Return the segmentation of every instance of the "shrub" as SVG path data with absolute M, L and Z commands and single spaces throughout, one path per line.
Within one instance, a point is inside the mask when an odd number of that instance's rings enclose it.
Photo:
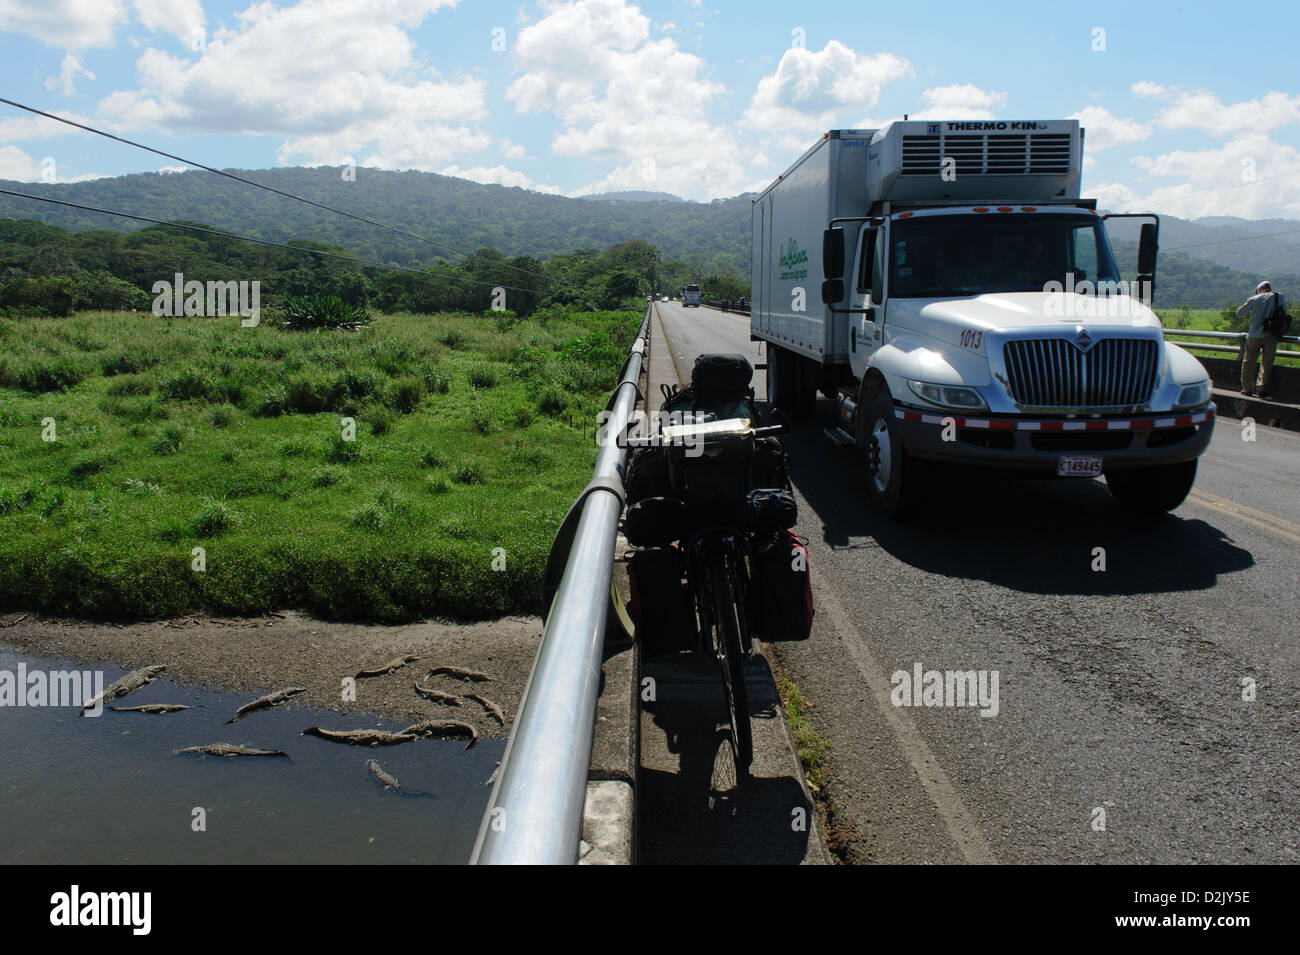
M 376 404 L 366 409 L 362 418 L 369 424 L 372 434 L 378 436 L 388 433 L 391 429 L 394 419 L 393 413 L 383 405 Z
M 462 347 L 466 341 L 466 337 L 462 332 L 457 329 L 450 329 L 437 339 L 445 346 L 454 350 Z
M 176 375 L 163 379 L 159 386 L 159 393 L 163 398 L 183 400 L 207 397 L 211 384 L 211 380 L 203 371 L 193 368 L 186 368 Z
M 221 404 L 212 409 L 210 415 L 210 419 L 213 426 L 219 428 L 227 428 L 233 422 L 236 411 L 232 404 Z
M 455 482 L 465 485 L 475 485 L 485 483 L 478 461 L 474 458 L 470 458 L 455 472 Z
M 200 537 L 210 537 L 218 535 L 237 526 L 241 521 L 240 515 L 224 502 L 210 497 L 205 497 L 202 502 L 200 512 L 194 523 L 194 533 Z
M 74 463 L 69 470 L 69 475 L 72 480 L 78 481 L 98 473 L 113 463 L 112 459 L 109 455 L 98 454 L 83 458 Z
M 283 296 L 279 312 L 283 319 L 283 325 L 292 330 L 336 329 L 341 328 L 356 329 L 370 323 L 373 317 L 360 306 L 345 303 L 338 296 L 318 294 L 302 297 L 287 294 Z
M 341 479 L 341 475 L 334 469 L 327 468 L 316 471 L 312 476 L 310 482 L 312 487 L 317 488 L 327 488 L 338 484 Z
M 182 423 L 172 423 L 165 426 L 160 436 L 153 446 L 153 451 L 158 454 L 167 455 L 178 453 L 181 449 L 184 438 L 189 429 Z
M 392 393 L 393 406 L 402 414 L 410 414 L 417 409 L 424 395 L 424 382 L 419 378 L 409 376 L 396 379 L 393 384 Z
M 284 414 L 288 404 L 285 389 L 277 389 L 264 395 L 253 411 L 255 417 L 277 417 Z
M 549 417 L 558 417 L 566 410 L 568 403 L 567 396 L 557 388 L 553 386 L 545 388 L 538 400 L 537 406 L 540 413 Z
M 142 396 L 150 394 L 153 390 L 154 384 L 151 376 L 140 374 L 128 374 L 117 378 L 108 385 L 107 394 L 114 396 Z
M 325 460 L 330 463 L 349 463 L 359 461 L 361 457 L 361 451 L 357 441 L 345 441 L 340 434 L 334 434 L 330 438 L 325 451 Z
M 493 387 L 496 383 L 496 378 L 495 374 L 492 370 L 485 368 L 479 368 L 471 371 L 468 376 L 471 384 L 476 389 L 480 388 L 485 389 Z
M 418 463 L 423 467 L 440 467 L 443 463 L 440 457 L 434 449 L 427 449 L 422 453 Z
M 493 429 L 492 416 L 488 409 L 481 407 L 474 407 L 470 413 L 470 423 L 473 430 L 481 434 L 486 435 L 490 434 Z

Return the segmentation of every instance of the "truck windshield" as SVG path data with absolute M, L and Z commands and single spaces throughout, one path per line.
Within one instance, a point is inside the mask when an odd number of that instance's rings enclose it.
M 1069 288 L 1085 281 L 1093 284 L 1118 282 L 1119 276 L 1101 222 L 1089 216 L 991 213 L 978 215 L 934 216 L 892 221 L 889 251 L 890 275 L 889 293 L 891 297 L 953 297 L 1002 292 L 1041 291 L 1052 281 Z

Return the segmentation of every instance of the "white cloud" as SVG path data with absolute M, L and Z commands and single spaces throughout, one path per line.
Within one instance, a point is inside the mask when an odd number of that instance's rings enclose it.
M 868 109 L 877 105 L 884 84 L 914 73 L 910 61 L 891 53 L 866 54 L 858 52 L 832 39 L 820 52 L 798 47 L 786 50 L 774 72 L 761 78 L 741 122 L 743 126 L 808 144 L 809 136 L 834 125 L 847 108 Z
M 520 113 L 551 112 L 563 126 L 551 143 L 555 154 L 619 163 L 607 176 L 578 190 L 579 194 L 617 189 L 648 189 L 701 198 L 730 194 L 744 182 L 744 162 L 734 134 L 710 121 L 709 109 L 726 87 L 709 79 L 707 61 L 681 50 L 672 38 L 651 39 L 651 21 L 627 0 L 579 0 L 571 4 L 547 3 L 544 18 L 520 30 L 515 47 L 516 65 L 521 74 L 510 84 L 506 96 Z
M 1177 90 L 1172 104 L 1164 109 L 1155 119 L 1156 124 L 1168 129 L 1198 129 L 1221 137 L 1248 130 L 1265 131 L 1283 126 L 1300 123 L 1300 96 L 1291 96 L 1278 92 L 1270 92 L 1257 99 L 1228 104 L 1224 104 L 1212 93 L 1205 91 L 1186 92 Z
M 1086 132 L 1086 152 L 1093 153 L 1102 151 L 1117 145 L 1139 142 L 1149 138 L 1151 131 L 1148 125 L 1133 120 L 1115 116 L 1103 107 L 1097 106 L 1089 106 L 1067 117 L 1071 119 L 1077 119 Z
M 125 0 L 0 0 L 0 32 L 12 32 L 31 37 L 51 46 L 69 50 L 77 50 L 109 44 L 118 24 L 126 20 Z
M 498 141 L 498 146 L 504 158 L 511 159 L 522 159 L 527 157 L 525 148 L 521 145 L 513 142 L 507 138 L 503 138 Z
M 9 142 L 44 139 L 80 132 L 75 128 L 45 117 L 24 115 L 0 119 L 0 142 Z M 74 121 L 89 125 L 93 124 L 91 119 L 75 113 L 60 111 L 48 111 Z
M 79 75 L 93 80 L 96 76 L 84 67 L 75 55 L 67 53 L 62 61 L 59 78 L 48 78 L 45 84 L 47 89 L 53 90 L 57 88 L 66 96 L 71 96 L 75 94 L 75 80 Z
M 327 0 L 303 0 L 288 7 L 257 3 L 237 14 L 238 26 L 214 30 L 197 60 L 147 48 L 136 61 L 140 88 L 111 94 L 98 105 L 102 117 L 122 129 L 156 125 L 239 134 L 269 134 L 287 137 L 277 153 L 280 162 L 337 163 L 344 156 L 370 152 L 369 164 L 392 168 L 435 169 L 457 154 L 485 148 L 492 140 L 468 125 L 485 118 L 485 81 L 471 77 L 446 78 L 423 62 L 409 30 L 420 25 L 428 15 L 456 0 L 361 0 L 347 5 Z M 172 24 L 179 36 L 192 20 L 193 10 L 183 2 L 166 8 L 189 13 Z M 143 5 L 152 15 L 168 5 Z
M 921 97 L 929 107 L 908 117 L 912 119 L 940 119 L 961 120 L 994 119 L 995 115 L 989 107 L 1005 105 L 1007 97 L 1005 92 L 995 92 L 982 90 L 970 83 L 925 89 Z
M 1300 166 L 1300 149 L 1275 143 L 1264 133 L 1249 133 L 1214 149 L 1173 151 L 1155 157 L 1139 156 L 1132 163 L 1152 177 L 1169 177 L 1182 181 L 1155 187 L 1143 194 L 1122 183 L 1106 182 L 1089 190 L 1107 208 L 1119 211 L 1153 211 L 1188 218 L 1211 215 L 1234 215 L 1246 218 L 1287 217 L 1300 218 L 1300 176 L 1286 175 Z
M 28 182 L 42 179 L 42 167 L 41 163 L 16 146 L 6 145 L 0 147 L 0 179 L 4 179 Z
M 158 174 L 166 175 L 173 174 L 180 174 L 189 171 L 189 167 L 183 166 L 164 166 L 157 169 Z
M 1130 89 L 1135 95 L 1148 98 L 1153 97 L 1164 96 L 1168 91 L 1166 87 L 1149 81 L 1138 81 L 1131 85 Z
M 465 179 L 484 184 L 497 184 L 522 188 L 545 193 L 559 194 L 560 190 L 554 186 L 536 183 L 524 173 L 509 169 L 503 165 L 492 167 L 479 166 L 463 169 L 455 165 L 452 165 L 437 171 L 443 175 Z
M 137 19 L 150 31 L 161 30 L 171 34 L 184 43 L 192 43 L 196 36 L 202 36 L 206 21 L 200 0 L 131 0 Z

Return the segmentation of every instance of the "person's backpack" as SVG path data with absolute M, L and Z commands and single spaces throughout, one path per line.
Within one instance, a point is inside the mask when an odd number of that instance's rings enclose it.
M 684 555 L 674 546 L 645 548 L 635 553 L 629 561 L 629 572 L 631 596 L 628 609 L 636 628 L 636 638 L 646 652 L 674 652 L 693 648 L 695 633 L 695 616 L 691 597 L 686 585 Z
M 1271 313 L 1263 322 L 1263 330 L 1279 338 L 1284 338 L 1289 333 L 1291 318 L 1282 306 L 1278 293 L 1273 292 L 1273 309 Z
M 788 529 L 777 532 L 766 548 L 758 549 L 754 557 L 751 591 L 753 602 L 750 621 L 764 640 L 800 640 L 809 638 L 814 613 L 808 552 L 803 541 Z

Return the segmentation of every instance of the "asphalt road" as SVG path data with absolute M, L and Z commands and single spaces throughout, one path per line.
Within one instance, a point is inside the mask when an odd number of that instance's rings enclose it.
M 865 498 L 865 468 L 856 449 L 835 447 L 821 432 L 830 422 L 830 403 L 820 399 L 817 416 L 786 436 L 800 508 L 799 533 L 809 539 L 816 615 L 810 641 L 766 645 L 775 663 L 814 704 L 811 721 L 832 742 L 829 832 L 855 862 L 1289 863 L 1300 853 L 1300 732 L 1297 545 L 1300 541 L 1300 435 L 1262 427 L 1244 441 L 1242 423 L 1221 418 L 1189 501 L 1155 526 L 1128 527 L 1100 481 L 981 481 L 954 475 L 917 524 L 903 527 L 878 518 Z M 748 318 L 661 302 L 659 309 L 681 379 L 688 379 L 695 355 L 708 351 L 740 352 L 762 362 L 763 350 L 748 338 Z M 894 706 L 892 673 L 925 670 L 985 671 L 998 677 L 997 707 Z M 1094 570 L 1096 547 L 1105 549 L 1105 571 Z

